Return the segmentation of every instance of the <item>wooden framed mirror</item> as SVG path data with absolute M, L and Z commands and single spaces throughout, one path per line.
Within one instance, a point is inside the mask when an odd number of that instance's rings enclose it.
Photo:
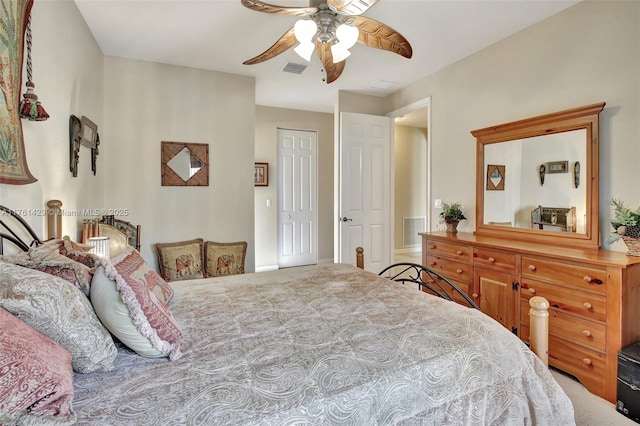
M 172 142 L 161 141 L 161 178 L 162 186 L 209 186 L 209 145 L 200 143 Z
M 605 106 L 604 102 L 471 131 L 476 140 L 476 234 L 511 238 L 527 241 L 596 248 L 600 246 L 599 217 L 599 114 Z M 575 208 L 575 224 L 562 226 L 553 221 L 541 226 L 537 217 L 534 225 L 534 212 L 541 208 L 562 211 Z M 503 181 L 504 187 L 499 191 L 487 189 L 489 176 L 488 167 L 497 164 L 504 165 L 511 171 L 509 181 Z M 576 184 L 575 174 L 567 171 L 578 169 L 581 180 Z M 512 226 L 499 226 L 495 223 L 512 223 Z M 558 164 L 567 165 L 559 169 Z

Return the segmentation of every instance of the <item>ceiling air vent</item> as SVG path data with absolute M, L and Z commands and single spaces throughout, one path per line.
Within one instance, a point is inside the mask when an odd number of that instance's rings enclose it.
M 303 64 L 292 62 L 287 62 L 282 69 L 282 71 L 295 74 L 302 74 L 302 73 L 308 66 L 307 64 Z

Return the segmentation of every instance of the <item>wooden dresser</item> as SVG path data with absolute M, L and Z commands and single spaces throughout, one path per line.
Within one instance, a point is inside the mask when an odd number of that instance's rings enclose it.
M 451 279 L 470 294 L 482 310 L 526 341 L 529 337 L 529 298 L 535 295 L 544 296 L 550 303 L 549 340 L 549 364 L 575 376 L 593 393 L 615 403 L 617 388 L 617 352 L 623 347 L 640 340 L 640 257 L 627 256 L 623 253 L 594 249 L 580 249 L 517 241 L 498 237 L 478 236 L 471 233 L 438 233 L 422 233 L 422 256 L 424 265 L 436 270 Z

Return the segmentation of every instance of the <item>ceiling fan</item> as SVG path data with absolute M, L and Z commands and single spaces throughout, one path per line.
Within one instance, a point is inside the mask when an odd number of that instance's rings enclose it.
M 336 80 L 344 70 L 346 59 L 350 54 L 349 49 L 357 42 L 367 46 L 389 51 L 407 58 L 412 57 L 412 47 L 406 38 L 390 27 L 380 22 L 360 15 L 374 5 L 379 0 L 310 0 L 310 7 L 290 7 L 267 4 L 259 0 L 241 0 L 242 4 L 249 9 L 265 13 L 305 17 L 309 19 L 301 19 L 267 50 L 259 55 L 244 62 L 245 65 L 257 64 L 277 56 L 297 44 L 294 51 L 309 62 L 314 49 L 318 55 L 326 73 L 326 82 L 330 83 Z

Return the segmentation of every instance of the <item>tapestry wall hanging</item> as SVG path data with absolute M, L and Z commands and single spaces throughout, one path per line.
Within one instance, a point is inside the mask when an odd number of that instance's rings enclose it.
M 17 184 L 28 184 L 36 181 L 27 167 L 21 121 L 19 117 L 18 107 L 20 102 L 20 95 L 24 47 L 24 35 L 33 0 L 0 0 L 0 86 L 2 94 L 0 98 L 0 183 Z

